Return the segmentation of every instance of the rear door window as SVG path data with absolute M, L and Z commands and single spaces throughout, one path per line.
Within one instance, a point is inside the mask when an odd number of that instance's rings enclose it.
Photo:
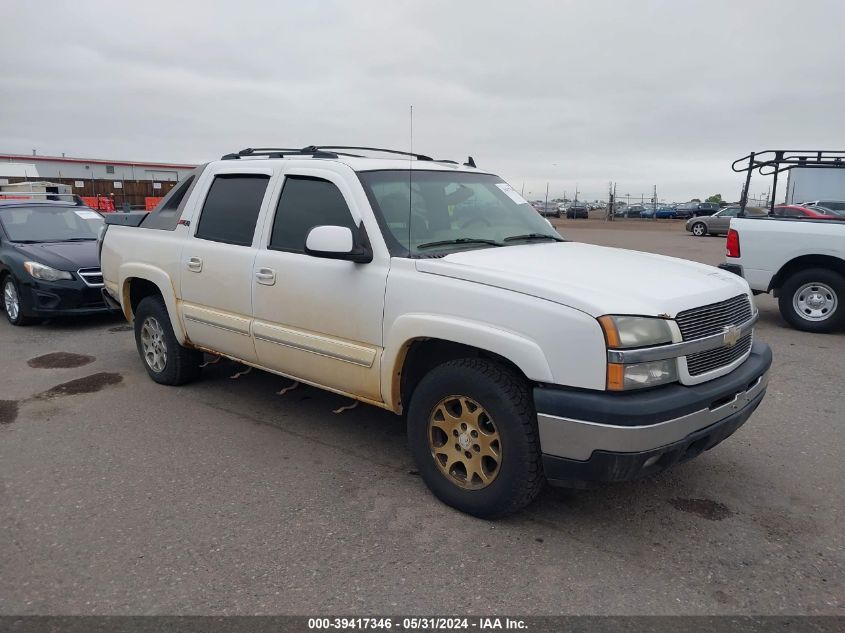
M 220 174 L 215 177 L 204 202 L 195 235 L 196 238 L 224 243 L 247 246 L 252 244 L 257 220 L 270 177 L 262 174 Z

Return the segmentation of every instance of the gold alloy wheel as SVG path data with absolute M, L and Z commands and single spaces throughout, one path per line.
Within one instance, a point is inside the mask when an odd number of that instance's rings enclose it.
M 484 488 L 494 481 L 499 472 L 502 458 L 502 448 L 500 435 L 491 417 L 482 406 L 468 397 L 453 395 L 442 399 L 432 410 L 429 421 L 428 436 L 432 457 L 440 470 L 451 482 L 464 489 L 475 490 Z

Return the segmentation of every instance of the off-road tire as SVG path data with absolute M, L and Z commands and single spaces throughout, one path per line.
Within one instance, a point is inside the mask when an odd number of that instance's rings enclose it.
M 422 478 L 437 498 L 456 509 L 481 518 L 492 519 L 516 512 L 533 501 L 544 485 L 537 421 L 531 392 L 525 380 L 500 364 L 483 359 L 467 358 L 447 362 L 434 368 L 420 381 L 411 398 L 407 419 L 410 449 Z M 471 398 L 489 412 L 501 437 L 501 460 L 497 476 L 486 487 L 476 490 L 467 490 L 452 482 L 435 462 L 430 443 L 429 424 L 435 407 L 443 399 L 453 395 Z
M 795 328 L 804 331 L 820 333 L 826 333 L 838 330 L 845 326 L 845 277 L 837 272 L 832 270 L 821 268 L 809 268 L 792 274 L 785 280 L 780 289 L 778 299 L 779 310 L 785 321 Z M 808 320 L 795 306 L 795 295 L 801 288 L 814 283 L 819 283 L 833 291 L 836 298 L 836 306 L 824 320 Z
M 134 328 L 136 344 L 140 357 L 151 379 L 160 384 L 175 386 L 185 384 L 198 378 L 201 372 L 200 365 L 203 358 L 202 352 L 180 345 L 174 334 L 166 306 L 161 296 L 149 296 L 142 299 L 135 310 Z M 166 350 L 166 363 L 161 371 L 155 371 L 148 362 L 145 356 L 142 341 L 142 329 L 145 322 L 151 316 L 161 327 L 163 334 L 163 340 Z

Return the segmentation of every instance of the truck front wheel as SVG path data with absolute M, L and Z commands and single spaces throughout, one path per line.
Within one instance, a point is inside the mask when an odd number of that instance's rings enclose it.
M 179 344 L 172 329 L 168 312 L 163 300 L 160 296 L 148 296 L 141 300 L 135 311 L 134 329 L 137 348 L 149 376 L 157 383 L 168 385 L 181 385 L 199 377 L 202 355 L 200 351 L 184 347 Z
M 845 298 L 845 277 L 834 271 L 821 268 L 813 268 L 796 272 L 786 279 L 779 293 L 779 308 L 782 316 L 790 325 L 800 330 L 823 333 L 833 331 L 845 324 L 845 308 L 841 305 Z
M 412 396 L 408 413 L 408 432 L 410 448 L 419 471 L 426 484 L 441 501 L 466 513 L 483 518 L 496 518 L 519 510 L 527 505 L 537 496 L 544 482 L 542 470 L 536 416 L 530 391 L 525 381 L 503 366 L 483 359 L 461 359 L 444 363 L 430 371 L 420 382 Z

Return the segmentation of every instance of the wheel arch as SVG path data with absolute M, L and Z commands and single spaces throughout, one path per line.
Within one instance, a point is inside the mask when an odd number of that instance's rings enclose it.
M 551 370 L 541 348 L 534 342 L 520 335 L 483 324 L 440 316 L 404 315 L 395 322 L 382 359 L 382 371 L 383 399 L 388 408 L 398 413 L 402 412 L 420 379 L 432 368 L 442 363 L 459 358 L 488 358 L 502 364 L 530 382 L 553 382 Z
M 176 293 L 169 276 L 162 270 L 146 265 L 135 265 L 121 270 L 120 298 L 124 315 L 129 322 L 133 322 L 136 308 L 142 299 L 148 296 L 157 295 L 161 296 L 164 301 L 173 330 L 179 344 L 184 345 L 189 342 L 185 330 L 179 317 Z
M 792 259 L 782 266 L 778 272 L 773 276 L 768 287 L 768 291 L 774 292 L 776 297 L 779 291 L 788 278 L 797 272 L 809 268 L 826 268 L 845 276 L 845 259 L 830 255 L 817 254 L 799 256 Z

